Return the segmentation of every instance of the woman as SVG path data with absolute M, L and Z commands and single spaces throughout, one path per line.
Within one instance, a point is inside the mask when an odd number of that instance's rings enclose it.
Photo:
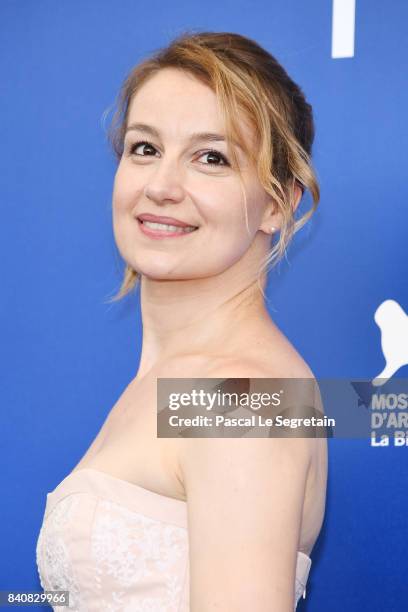
M 133 70 L 123 85 L 110 137 L 119 162 L 113 189 L 113 220 L 115 239 L 127 266 L 118 300 L 140 284 L 143 339 L 139 370 L 109 414 L 94 442 L 75 468 L 48 497 L 45 517 L 36 549 L 42 588 L 69 590 L 72 610 L 186 611 L 287 612 L 294 609 L 305 588 L 311 561 L 309 556 L 322 525 L 326 500 L 326 439 L 294 438 L 158 438 L 156 400 L 157 378 L 314 378 L 310 368 L 272 321 L 263 301 L 267 267 L 283 255 L 292 235 L 306 222 L 318 204 L 319 190 L 309 157 L 314 135 L 312 112 L 301 91 L 275 59 L 255 42 L 235 33 L 202 33 L 182 36 Z M 306 188 L 313 196 L 313 209 L 297 220 L 294 213 Z M 278 231 L 280 240 L 271 244 Z

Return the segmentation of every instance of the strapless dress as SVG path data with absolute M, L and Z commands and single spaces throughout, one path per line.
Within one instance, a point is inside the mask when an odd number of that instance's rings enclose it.
M 69 590 L 69 607 L 54 605 L 53 610 L 83 612 L 189 612 L 189 578 L 187 512 L 187 502 L 162 495 L 93 468 L 81 468 L 72 472 L 47 496 L 44 515 L 36 546 L 36 560 L 41 585 L 44 590 Z M 312 560 L 302 552 L 298 552 L 295 587 L 295 608 L 305 589 Z

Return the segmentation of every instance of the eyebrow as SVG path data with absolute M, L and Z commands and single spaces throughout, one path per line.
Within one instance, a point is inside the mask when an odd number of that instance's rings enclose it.
M 202 141 L 222 142 L 226 142 L 226 138 L 224 135 L 211 132 L 198 132 L 190 135 L 188 140 L 190 144 L 191 143 Z M 160 134 L 158 130 L 151 126 L 147 124 L 141 123 L 132 123 L 126 130 L 125 135 L 130 131 L 140 131 L 148 134 L 157 138 L 160 138 Z M 234 141 L 234 144 L 241 149 L 243 148 L 238 143 Z

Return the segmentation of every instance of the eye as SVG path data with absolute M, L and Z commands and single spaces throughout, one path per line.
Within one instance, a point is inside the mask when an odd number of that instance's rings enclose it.
M 147 141 L 139 141 L 130 145 L 129 150 L 129 155 L 148 156 L 154 156 L 157 151 L 153 145 Z
M 134 155 L 142 157 L 153 157 L 158 153 L 157 149 L 149 141 L 138 141 L 130 145 L 128 150 L 130 155 Z M 215 167 L 220 166 L 231 166 L 225 156 L 216 150 L 210 150 L 208 151 L 202 152 L 198 159 L 203 157 L 207 157 L 207 162 L 200 162 L 201 164 Z
M 228 166 L 230 165 L 228 161 L 224 155 L 215 150 L 211 150 L 201 153 L 199 158 L 207 156 L 207 162 L 208 163 L 204 162 L 205 165 L 218 166 Z

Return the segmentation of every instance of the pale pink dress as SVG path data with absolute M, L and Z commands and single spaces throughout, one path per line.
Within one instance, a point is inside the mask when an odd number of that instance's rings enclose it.
M 73 610 L 79 612 L 189 612 L 189 582 L 187 508 L 186 502 L 165 496 L 92 468 L 84 468 L 71 472 L 47 497 L 44 518 L 37 541 L 36 558 L 41 585 L 44 590 L 68 590 L 70 594 L 70 607 L 54 606 L 54 610 Z M 299 551 L 297 559 L 295 594 L 296 604 L 304 592 L 311 564 L 310 557 Z

